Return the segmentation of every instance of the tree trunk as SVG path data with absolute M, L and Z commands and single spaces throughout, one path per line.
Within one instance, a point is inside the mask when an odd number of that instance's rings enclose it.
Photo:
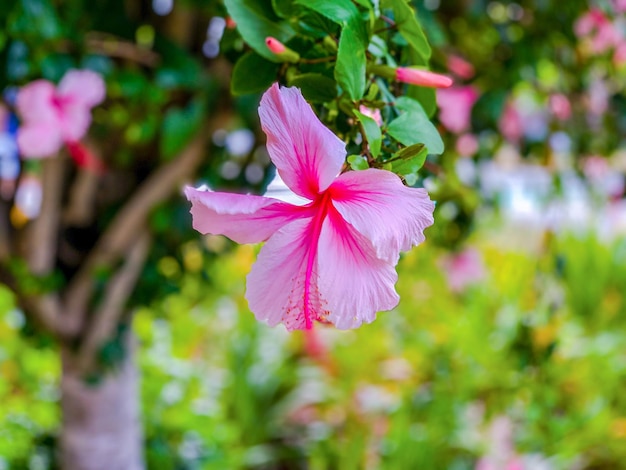
M 96 385 L 85 383 L 82 373 L 78 370 L 76 357 L 67 349 L 62 350 L 62 361 L 61 402 L 63 419 L 60 448 L 60 462 L 62 470 L 141 470 L 145 468 L 143 460 L 143 437 L 139 411 L 138 388 L 138 373 L 134 356 L 134 349 L 131 345 L 127 350 L 125 360 L 113 371 L 105 374 Z

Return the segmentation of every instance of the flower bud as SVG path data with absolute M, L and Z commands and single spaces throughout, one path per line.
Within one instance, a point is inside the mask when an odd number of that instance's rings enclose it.
M 300 59 L 300 55 L 296 52 L 288 48 L 280 41 L 273 37 L 266 37 L 265 42 L 269 50 L 274 54 L 280 58 L 287 62 L 294 63 L 298 62 Z
M 395 72 L 395 77 L 397 81 L 419 86 L 439 88 L 446 88 L 452 85 L 452 79 L 444 75 L 438 74 L 428 71 L 420 69 L 403 67 L 398 67 Z

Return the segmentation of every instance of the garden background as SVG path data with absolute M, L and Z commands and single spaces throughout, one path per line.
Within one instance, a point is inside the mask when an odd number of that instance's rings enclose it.
M 626 207 L 626 2 L 619 0 L 576 1 L 386 0 L 239 0 L 4 0 L 0 12 L 0 282 L 0 469 L 106 468 L 128 449 L 124 468 L 177 469 L 626 469 Z M 261 94 L 275 81 L 300 88 L 325 123 L 347 143 L 352 171 L 368 167 L 391 169 L 409 185 L 426 188 L 436 204 L 435 224 L 426 230 L 426 242 L 402 256 L 398 265 L 400 305 L 358 329 L 343 332 L 321 324 L 308 334 L 256 322 L 244 299 L 245 279 L 260 247 L 237 245 L 223 237 L 194 233 L 182 184 L 262 194 L 274 177 L 256 112 Z M 40 77 L 55 83 L 74 68 L 96 71 L 106 81 L 106 100 L 94 108 L 91 128 L 78 149 L 67 146 L 53 158 L 17 160 L 15 97 L 19 88 Z M 398 82 L 393 75 L 395 67 L 417 65 L 452 77 L 454 86 L 437 90 Z M 298 56 L 277 56 L 264 44 L 267 36 L 276 37 Z M 284 190 L 274 181 L 267 194 Z M 88 408 L 96 421 L 81 420 Z

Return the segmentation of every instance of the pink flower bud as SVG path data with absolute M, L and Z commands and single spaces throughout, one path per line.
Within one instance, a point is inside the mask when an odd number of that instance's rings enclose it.
M 273 53 L 278 55 L 283 53 L 287 50 L 286 49 L 285 45 L 275 38 L 271 37 L 266 37 L 265 42 L 269 50 Z
M 286 62 L 297 63 L 300 59 L 300 55 L 295 51 L 287 47 L 277 39 L 272 37 L 266 37 L 265 42 L 269 50 L 279 58 Z
M 444 75 L 438 74 L 428 71 L 420 69 L 403 67 L 398 67 L 396 70 L 396 80 L 402 82 L 425 87 L 444 88 L 451 86 L 453 82 L 452 79 Z

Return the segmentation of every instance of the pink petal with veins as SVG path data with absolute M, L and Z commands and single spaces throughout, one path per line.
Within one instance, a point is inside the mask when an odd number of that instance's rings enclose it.
M 327 188 L 339 173 L 346 157 L 345 144 L 332 132 L 322 124 L 297 88 L 279 88 L 278 84 L 274 84 L 263 96 L 259 109 L 261 125 L 267 136 L 267 148 L 271 159 L 286 185 L 297 194 L 311 200 Z
M 215 192 L 187 187 L 184 194 L 192 203 L 191 213 L 193 218 L 193 228 L 204 234 L 224 235 L 239 243 L 258 243 L 267 240 L 271 235 L 288 222 L 311 212 L 309 208 L 296 206 L 273 199 L 259 196 Z
M 317 284 L 325 311 L 324 318 L 332 322 L 339 329 L 347 329 L 359 327 L 363 323 L 371 323 L 376 317 L 376 312 L 394 308 L 400 300 L 394 286 L 397 280 L 397 274 L 392 263 L 377 257 L 376 250 L 371 241 L 348 224 L 336 210 L 330 209 L 322 227 L 319 239 L 318 258 L 319 277 Z
M 252 311 L 258 320 L 274 326 L 282 322 L 288 330 L 311 328 L 313 320 L 320 318 L 325 310 L 325 305 L 319 295 L 317 257 L 317 239 L 313 230 L 314 218 L 304 218 L 288 224 L 276 232 L 263 247 L 259 253 L 257 260 L 247 278 L 246 298 Z
M 406 251 L 424 241 L 424 229 L 433 224 L 434 203 L 430 200 L 426 191 L 420 188 L 410 188 L 404 185 L 398 176 L 388 171 L 372 169 L 362 171 L 348 172 L 339 176 L 330 188 L 334 206 L 345 220 L 371 241 L 377 252 L 377 256 L 396 264 L 400 251 Z

